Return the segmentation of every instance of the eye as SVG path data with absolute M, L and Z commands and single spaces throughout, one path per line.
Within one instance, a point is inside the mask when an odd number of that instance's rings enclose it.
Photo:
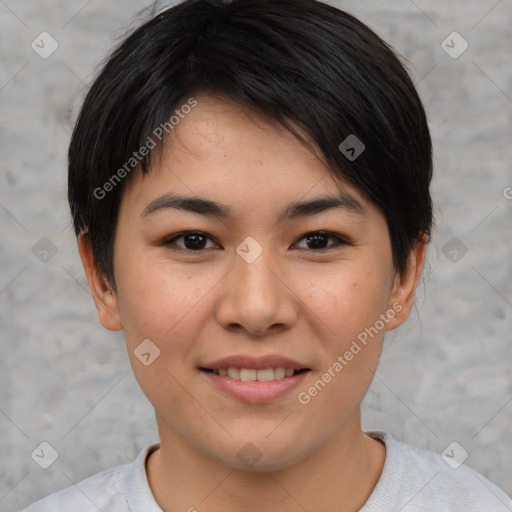
M 318 231 L 305 234 L 300 240 L 305 240 L 309 247 L 304 248 L 316 251 L 328 250 L 337 246 L 342 245 L 347 245 L 350 243 L 339 236 L 328 232 L 322 231 Z M 327 246 L 327 242 L 329 238 L 336 240 L 336 243 L 333 245 Z
M 208 241 L 213 242 L 214 246 L 217 246 L 209 236 L 202 232 L 198 231 L 185 231 L 172 236 L 164 240 L 162 245 L 169 246 L 176 246 L 180 249 L 190 252 L 200 252 L 207 249 L 206 245 Z M 337 246 L 344 245 L 349 245 L 348 241 L 335 234 L 323 231 L 316 231 L 305 234 L 298 240 L 305 240 L 308 247 L 299 248 L 301 249 L 312 250 L 316 252 L 328 250 Z M 336 244 L 327 245 L 329 239 L 335 240 Z M 183 244 L 178 244 L 177 241 L 183 239 Z
M 186 231 L 173 236 L 167 239 L 162 244 L 166 246 L 177 245 L 182 249 L 186 250 L 190 252 L 199 252 L 206 249 L 205 244 L 207 240 L 212 240 L 206 234 L 198 231 Z M 176 240 L 183 239 L 183 246 L 176 244 Z

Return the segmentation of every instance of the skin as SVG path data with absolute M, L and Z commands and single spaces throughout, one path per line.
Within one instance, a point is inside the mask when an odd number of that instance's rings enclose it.
M 79 237 L 79 250 L 103 327 L 124 331 L 132 369 L 142 389 L 155 408 L 161 444 L 146 462 L 149 485 L 163 511 L 189 510 L 228 511 L 357 511 L 364 505 L 378 481 L 385 459 L 385 446 L 361 431 L 360 405 L 376 370 L 386 330 L 398 328 L 409 315 L 423 264 L 426 243 L 418 243 L 411 252 L 405 272 L 398 276 L 393 266 L 388 228 L 382 212 L 353 186 L 333 181 L 322 159 L 289 132 L 231 102 L 201 95 L 195 108 L 175 128 L 148 176 L 136 175 L 123 192 L 114 247 L 115 291 L 98 271 L 88 236 Z M 298 388 L 269 403 L 244 403 L 217 391 L 197 368 L 220 357 L 241 353 L 255 355 L 278 354 L 297 360 L 312 370 Z M 373 325 L 394 303 L 402 307 L 377 335 L 306 405 L 299 403 L 297 393 L 308 390 L 364 330 Z M 149 203 L 168 191 L 224 202 L 234 211 L 230 220 L 167 208 L 140 216 Z M 365 216 L 339 208 L 307 216 L 277 222 L 277 216 L 288 203 L 327 194 L 336 195 L 341 189 L 365 206 Z M 160 356 L 147 367 L 134 356 L 135 348 L 147 337 L 160 349 Z M 264 251 L 254 262 L 248 264 L 235 250 L 248 235 L 254 238 Z M 322 239 L 331 249 L 320 251 L 303 236 L 318 229 L 333 232 L 351 243 L 338 245 L 335 237 Z M 204 231 L 203 252 L 194 252 L 194 244 L 182 238 L 167 246 L 162 241 L 185 230 Z M 250 441 L 263 456 L 252 468 L 245 467 L 236 453 Z

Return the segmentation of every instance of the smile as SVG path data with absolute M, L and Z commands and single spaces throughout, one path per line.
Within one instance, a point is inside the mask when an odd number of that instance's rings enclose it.
M 246 382 L 250 382 L 254 381 L 265 382 L 291 377 L 296 374 L 302 372 L 307 371 L 307 369 L 297 370 L 290 368 L 281 367 L 261 369 L 257 370 L 255 369 L 230 367 L 228 368 L 221 368 L 213 370 L 204 368 L 202 370 L 224 377 L 229 377 L 234 380 L 238 380 Z

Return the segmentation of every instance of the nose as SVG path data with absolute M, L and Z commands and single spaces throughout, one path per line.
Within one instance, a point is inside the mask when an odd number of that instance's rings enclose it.
M 237 254 L 234 263 L 234 267 L 227 275 L 224 281 L 223 289 L 216 312 L 218 322 L 226 329 L 230 330 L 239 329 L 244 329 L 249 333 L 256 336 L 261 336 L 281 330 L 289 329 L 297 320 L 296 298 L 282 270 L 282 266 L 278 265 L 269 250 L 265 250 L 256 260 L 249 263 Z

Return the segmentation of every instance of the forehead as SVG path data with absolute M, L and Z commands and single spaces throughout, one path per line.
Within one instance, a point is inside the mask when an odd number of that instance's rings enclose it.
M 215 163 L 252 161 L 253 164 L 269 164 L 271 159 L 281 163 L 288 161 L 295 165 L 299 163 L 312 163 L 319 159 L 317 167 L 325 172 L 321 152 L 316 149 L 314 145 L 302 142 L 288 130 L 275 121 L 265 117 L 260 113 L 227 99 L 220 99 L 203 94 L 198 97 L 198 105 L 179 122 L 166 141 L 163 155 L 165 163 L 171 164 L 186 159 L 188 164 L 195 158 Z M 290 123 L 308 142 L 311 138 L 294 123 Z
M 340 188 L 361 204 L 368 202 L 358 189 L 332 177 L 323 157 L 314 145 L 306 144 L 285 128 L 238 104 L 204 95 L 197 95 L 197 105 L 189 113 L 183 116 L 165 141 L 160 158 L 155 159 L 148 175 L 135 174 L 123 193 L 123 202 L 147 211 L 148 205 L 166 193 L 171 193 L 208 198 L 233 205 L 232 211 L 252 209 L 276 209 L 277 205 L 321 195 L 339 195 Z M 306 133 L 294 125 L 298 132 L 310 141 Z

